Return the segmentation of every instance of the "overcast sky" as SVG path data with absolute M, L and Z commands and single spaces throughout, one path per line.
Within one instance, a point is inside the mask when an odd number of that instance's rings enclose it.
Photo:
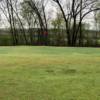
M 56 8 L 54 7 L 55 5 L 56 4 L 52 3 L 49 1 L 46 7 L 46 12 L 48 13 L 49 17 L 55 18 L 56 12 Z M 94 20 L 93 17 L 93 13 L 92 13 L 87 16 L 85 18 L 83 22 L 91 24 L 91 28 L 95 27 L 94 26 L 93 24 Z M 3 14 L 1 14 L 1 15 L 3 19 L 2 23 L 1 21 L 2 26 L 1 27 L 3 28 L 8 26 L 7 20 Z M 22 1 L 23 0 L 21 0 L 21 1 Z M 1 12 L 1 11 L 0 10 L 0 12 Z

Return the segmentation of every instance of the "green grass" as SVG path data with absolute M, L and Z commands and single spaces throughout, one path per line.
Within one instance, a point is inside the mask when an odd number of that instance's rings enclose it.
M 0 100 L 100 100 L 100 49 L 98 48 L 72 48 L 42 47 L 0 47 Z

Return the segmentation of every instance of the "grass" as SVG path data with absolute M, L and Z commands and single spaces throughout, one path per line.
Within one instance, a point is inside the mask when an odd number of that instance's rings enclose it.
M 0 100 L 100 100 L 100 49 L 98 48 L 72 48 L 42 47 L 0 47 Z

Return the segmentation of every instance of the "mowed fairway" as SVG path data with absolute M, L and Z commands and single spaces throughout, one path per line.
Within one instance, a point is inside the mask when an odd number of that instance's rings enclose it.
M 42 47 L 0 47 L 0 100 L 100 100 L 100 49 L 98 48 L 72 48 Z

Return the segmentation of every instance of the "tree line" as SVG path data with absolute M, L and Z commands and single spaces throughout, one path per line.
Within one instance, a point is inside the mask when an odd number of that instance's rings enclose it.
M 93 29 L 95 34 L 94 33 L 93 38 L 95 38 L 95 45 L 97 46 L 99 39 L 98 40 L 99 36 L 98 37 L 100 26 L 100 1 L 98 0 L 21 0 L 23 1 L 17 0 L 0 0 L 0 4 L 1 22 L 5 21 L 4 20 L 3 17 L 6 18 L 6 22 L 3 23 L 6 24 L 7 24 L 10 32 L 10 40 L 12 41 L 12 45 L 22 45 L 20 44 L 29 45 L 34 45 L 34 44 L 38 45 L 52 45 L 52 43 L 50 44 L 50 42 L 52 39 L 56 39 L 57 43 L 56 45 L 60 45 L 59 44 L 63 45 L 65 44 L 61 44 L 62 41 L 66 42 L 65 45 L 69 46 L 83 46 L 84 44 L 84 37 L 89 38 L 90 40 L 91 36 L 92 35 L 89 35 L 86 37 L 86 34 L 88 31 L 92 33 L 93 32 L 89 31 L 89 25 L 86 25 L 84 22 L 85 17 L 90 14 L 94 19 L 95 29 Z M 55 16 L 54 15 L 55 18 L 52 17 L 52 10 L 55 9 L 56 9 Z M 53 5 L 53 9 L 52 8 L 48 8 L 50 2 Z M 47 12 L 47 9 L 50 9 L 50 12 Z M 54 35 L 54 38 L 50 38 L 53 37 Z M 36 44 L 35 42 L 36 40 Z

